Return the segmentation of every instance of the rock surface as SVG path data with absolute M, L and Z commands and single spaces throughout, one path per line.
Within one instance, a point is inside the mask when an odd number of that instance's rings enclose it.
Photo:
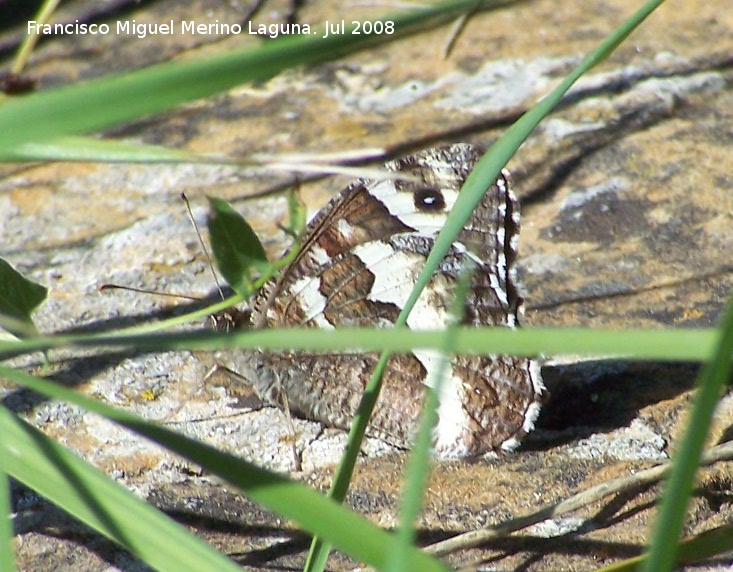
M 524 208 L 520 266 L 531 325 L 627 327 L 715 326 L 730 290 L 733 198 L 733 94 L 730 90 L 733 16 L 712 4 L 680 3 L 660 8 L 617 52 L 578 84 L 563 106 L 546 120 L 508 165 Z M 550 89 L 587 53 L 639 6 L 627 0 L 610 4 L 591 0 L 564 5 L 542 0 L 472 16 L 446 59 L 440 50 L 450 36 L 448 26 L 313 68 L 291 71 L 263 84 L 242 86 L 224 95 L 115 130 L 110 137 L 241 157 L 257 152 L 318 152 L 380 146 L 394 154 L 457 139 L 489 145 L 514 118 Z M 97 292 L 106 282 L 210 298 L 214 284 L 178 196 L 185 190 L 201 227 L 205 221 L 205 194 L 231 199 L 259 234 L 274 257 L 287 244 L 274 223 L 286 219 L 285 200 L 279 196 L 243 200 L 289 184 L 292 176 L 253 173 L 230 167 L 67 163 L 0 166 L 1 255 L 51 291 L 35 318 L 42 331 L 87 330 L 142 323 L 175 311 L 176 302 L 131 292 Z M 697 371 L 696 365 L 566 360 L 551 361 L 543 371 L 551 395 L 533 432 L 515 455 L 471 463 L 439 463 L 434 467 L 419 528 L 424 543 L 521 515 L 591 486 L 665 460 L 676 447 Z M 278 519 L 168 454 L 96 417 L 62 403 L 49 402 L 4 385 L 4 404 L 190 527 L 249 569 L 301 568 L 308 542 Z M 280 411 L 248 409 L 229 380 L 203 381 L 212 359 L 184 352 L 114 358 L 80 356 L 57 366 L 57 380 L 281 472 L 293 470 L 289 429 Z M 656 487 L 597 502 L 572 514 L 448 559 L 455 567 L 483 558 L 483 569 L 585 570 L 641 553 L 655 513 L 650 508 Z M 46 89 L 99 75 L 256 44 L 257 37 L 113 35 L 52 37 L 37 47 L 27 71 Z M 139 562 L 20 487 L 15 498 L 18 564 L 21 570 L 143 570 Z M 249 6 L 208 1 L 115 2 L 100 10 L 97 2 L 67 1 L 56 20 L 242 22 Z M 395 525 L 405 454 L 370 442 L 352 486 L 348 504 L 382 526 Z M 691 535 L 731 522 L 731 463 L 703 472 L 684 533 Z M 294 476 L 326 491 L 345 435 L 295 419 L 304 471 Z M 312 214 L 349 180 L 337 177 L 302 184 L 302 194 Z M 342 4 L 326 1 L 299 7 L 294 17 L 311 24 L 344 18 Z M 0 46 L 6 59 L 31 15 L 0 30 Z M 283 22 L 291 4 L 277 1 L 254 15 L 254 23 Z M 727 436 L 733 412 L 729 396 L 719 406 L 713 440 Z M 377 19 L 383 7 L 348 7 L 347 19 Z M 357 564 L 334 555 L 332 569 L 347 569 Z M 722 558 L 706 565 L 727 566 Z

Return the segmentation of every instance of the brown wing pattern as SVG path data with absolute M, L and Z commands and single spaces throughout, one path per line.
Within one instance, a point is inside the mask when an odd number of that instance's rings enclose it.
M 308 225 L 302 251 L 278 279 L 265 285 L 252 306 L 253 327 L 317 327 L 330 329 L 357 326 L 391 327 L 395 321 L 462 186 L 482 152 L 468 144 L 456 144 L 421 152 L 386 164 L 387 169 L 407 174 L 419 180 L 355 181 L 325 206 Z M 465 323 L 476 326 L 517 326 L 522 301 L 518 294 L 512 266 L 516 256 L 519 227 L 519 207 L 504 174 L 490 188 L 422 294 L 407 324 L 413 329 L 445 327 L 455 282 L 469 262 L 476 268 L 466 306 Z M 512 448 L 533 425 L 543 388 L 537 365 L 532 360 L 502 356 L 455 356 L 440 389 L 439 422 L 435 430 L 435 452 L 442 457 L 473 456 L 492 450 Z M 241 352 L 234 367 L 252 384 L 263 399 L 280 405 L 283 391 L 294 414 L 347 429 L 379 356 L 370 354 L 318 354 L 302 352 Z M 438 358 L 436 353 L 424 351 L 390 358 L 377 407 L 370 424 L 370 433 L 398 446 L 408 447 L 416 429 L 426 385 L 434 387 Z

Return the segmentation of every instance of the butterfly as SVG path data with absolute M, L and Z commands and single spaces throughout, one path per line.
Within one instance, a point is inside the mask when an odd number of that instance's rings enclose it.
M 462 185 L 483 153 L 471 144 L 453 144 L 415 153 L 386 163 L 386 170 L 409 177 L 384 180 L 356 179 L 309 221 L 298 256 L 276 277 L 267 282 L 252 301 L 249 328 L 309 327 L 331 330 L 346 327 L 388 328 L 393 326 L 456 199 Z M 451 321 L 450 309 L 457 280 L 469 266 L 474 268 L 464 310 L 464 326 L 517 327 L 524 303 L 518 291 L 514 268 L 519 238 L 519 204 L 509 184 L 508 174 L 504 171 L 489 189 L 433 275 L 406 322 L 410 329 L 441 329 Z M 433 433 L 434 454 L 440 458 L 473 457 L 491 451 L 512 450 L 535 423 L 544 389 L 538 364 L 534 359 L 506 356 L 453 355 L 438 396 L 438 420 Z M 265 402 L 289 408 L 295 415 L 347 430 L 380 356 L 373 353 L 284 352 L 241 350 L 230 356 L 228 366 L 246 381 Z M 419 350 L 392 356 L 385 367 L 381 392 L 366 432 L 399 448 L 409 448 L 415 437 L 427 388 L 434 386 L 440 357 L 435 351 Z

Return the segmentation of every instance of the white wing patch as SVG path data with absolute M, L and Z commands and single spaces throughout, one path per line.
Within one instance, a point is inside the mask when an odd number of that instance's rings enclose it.
M 320 281 L 309 277 L 303 277 L 294 282 L 290 289 L 294 297 L 299 303 L 305 315 L 304 321 L 307 322 L 313 320 L 318 327 L 325 329 L 334 329 L 333 325 L 329 323 L 324 314 L 327 300 L 319 290 Z
M 378 182 L 369 188 L 370 194 L 384 205 L 390 213 L 406 225 L 424 235 L 429 236 L 436 235 L 444 226 L 446 214 L 454 205 L 459 195 L 458 191 L 445 188 L 441 190 L 446 205 L 443 211 L 437 212 L 428 212 L 416 210 L 412 193 L 398 190 L 393 181 L 386 181 Z

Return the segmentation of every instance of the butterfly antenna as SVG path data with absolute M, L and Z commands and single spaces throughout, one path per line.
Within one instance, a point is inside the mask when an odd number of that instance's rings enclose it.
M 110 283 L 106 283 L 98 286 L 98 291 L 102 291 L 115 289 L 135 292 L 145 294 L 150 294 L 160 296 L 183 299 L 194 301 L 201 301 L 201 298 L 180 294 L 175 294 L 144 289 Z
M 226 299 L 225 298 L 223 291 L 214 267 L 213 261 L 205 244 L 196 222 L 195 221 L 189 201 L 185 193 L 181 191 L 180 196 L 186 207 L 189 218 L 198 238 L 201 247 L 207 259 L 218 291 L 222 300 Z

